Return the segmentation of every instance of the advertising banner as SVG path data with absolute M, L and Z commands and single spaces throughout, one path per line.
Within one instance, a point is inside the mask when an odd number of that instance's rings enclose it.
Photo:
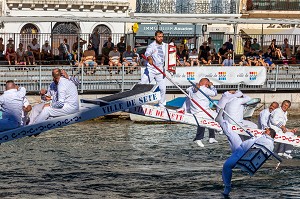
M 263 85 L 266 80 L 266 68 L 257 66 L 252 67 L 246 66 L 234 66 L 230 67 L 220 66 L 198 66 L 196 67 L 176 67 L 176 74 L 171 74 L 166 72 L 169 77 L 176 83 L 180 86 L 181 85 L 190 85 L 189 80 L 194 82 L 198 82 L 202 78 L 207 78 L 212 81 L 214 85 L 234 85 L 238 84 L 251 85 Z M 166 80 L 167 86 L 173 86 L 173 84 Z M 145 68 L 142 66 L 142 75 Z

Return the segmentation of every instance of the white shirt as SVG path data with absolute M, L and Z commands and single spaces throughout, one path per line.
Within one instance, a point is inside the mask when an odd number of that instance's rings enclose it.
M 164 43 L 162 43 L 162 45 L 157 44 L 155 40 L 154 42 L 153 42 L 149 45 L 148 46 L 146 50 L 145 55 L 147 57 L 151 56 L 153 60 L 153 64 L 160 68 L 162 70 L 163 70 L 164 64 L 166 53 L 166 44 Z M 159 73 L 152 65 L 151 67 L 148 63 L 147 67 L 151 70 L 156 71 L 154 72 Z M 158 51 L 158 47 L 161 46 L 163 53 L 163 55 L 159 55 Z
M 19 47 L 16 52 L 19 57 L 21 57 L 25 54 L 25 50 L 26 49 L 22 48 L 22 51 Z
M 38 43 L 34 45 L 31 43 L 28 45 L 30 46 L 32 50 L 36 50 L 40 49 L 40 45 Z
M 26 93 L 26 89 L 24 87 L 20 87 L 20 89 L 19 90 L 15 89 L 11 89 L 6 91 L 4 91 L 3 95 L 0 96 L 0 103 L 2 114 L 2 118 L 4 119 L 8 119 L 19 123 L 20 125 L 21 123 L 21 121 L 23 109 L 23 101 Z
M 285 127 L 287 120 L 288 122 L 287 116 L 287 112 L 284 112 L 280 107 L 276 109 L 270 114 L 270 115 L 268 123 L 269 127 L 275 130 L 277 134 L 278 133 L 282 133 L 282 129 L 280 128 L 283 124 Z
M 262 110 L 259 115 L 258 122 L 258 128 L 263 130 L 268 127 L 269 127 L 268 123 L 269 117 L 271 113 L 270 114 L 269 108 L 265 108 L 267 109 Z
M 222 94 L 222 96 L 218 102 L 218 106 L 220 107 L 219 109 L 217 106 L 217 110 L 218 112 L 221 107 L 222 108 L 224 109 L 227 103 L 231 101 L 232 99 L 238 97 L 240 97 L 244 94 L 240 91 L 237 91 L 233 94 L 228 91 L 226 91 L 226 92 Z
M 191 98 L 198 102 L 198 103 L 204 110 L 210 109 L 209 104 L 210 102 L 208 98 L 204 96 L 201 92 L 197 91 L 195 91 L 194 87 L 189 87 L 187 90 L 188 93 Z M 217 95 L 217 91 L 215 87 L 213 86 L 212 86 L 209 88 L 208 88 L 204 86 L 200 86 L 201 91 L 202 91 L 207 95 L 213 97 Z M 192 101 L 191 100 L 190 109 L 190 110 L 192 114 L 196 114 L 200 112 L 204 112 Z
M 42 49 L 45 53 L 46 52 L 50 53 L 51 49 L 51 46 L 50 45 L 46 46 L 47 45 L 42 45 Z
M 77 88 L 74 83 L 70 80 L 63 77 L 60 77 L 60 79 L 57 86 L 57 101 L 51 104 L 51 107 L 60 109 L 64 107 L 65 105 L 69 105 L 68 106 L 78 110 L 79 108 L 78 95 Z
M 244 104 L 250 100 L 252 99 L 249 96 L 245 95 L 243 95 L 242 99 L 241 97 L 237 98 L 238 97 L 233 98 L 230 102 L 227 103 L 225 107 L 225 111 L 230 115 L 233 120 L 231 120 L 225 113 L 224 119 L 229 121 L 229 123 L 234 124 L 236 123 L 234 122 L 242 122 L 243 120 L 243 116 Z
M 269 136 L 269 135 L 264 134 L 260 137 L 253 137 L 245 141 L 240 145 L 245 152 L 248 151 L 251 146 L 255 143 L 262 145 L 269 149 L 271 151 L 273 151 L 274 147 L 274 139 Z
M 190 52 L 189 55 L 189 59 L 198 59 L 198 53 L 196 52 L 197 53 Z

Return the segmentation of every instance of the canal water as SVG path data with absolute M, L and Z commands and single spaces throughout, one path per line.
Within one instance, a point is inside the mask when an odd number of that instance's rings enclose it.
M 186 198 L 210 198 L 222 198 L 221 194 L 223 187 L 221 176 L 222 165 L 230 153 L 229 147 L 224 135 L 217 135 L 218 143 L 213 145 L 204 140 L 205 148 L 200 148 L 192 142 L 197 127 L 179 124 L 138 124 L 128 120 L 113 120 L 97 120 L 81 123 L 47 132 L 37 137 L 29 137 L 2 144 L 1 148 L 0 181 L 0 198 L 27 199 L 96 199 L 107 198 L 111 199 L 126 198 Z M 293 153 L 294 159 L 284 161 L 279 168 L 275 171 L 276 160 L 269 161 L 252 178 L 237 169 L 233 172 L 233 188 L 231 198 L 300 198 L 300 152 L 298 148 Z M 297 126 L 299 120 L 295 119 L 288 125 Z

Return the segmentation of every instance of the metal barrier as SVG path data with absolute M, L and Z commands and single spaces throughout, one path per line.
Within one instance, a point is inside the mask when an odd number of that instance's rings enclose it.
M 112 69 L 112 74 L 110 73 L 109 66 L 99 66 L 95 69 L 83 68 L 68 65 L 54 66 L 0 66 L 0 92 L 4 92 L 4 85 L 7 80 L 14 80 L 18 85 L 26 87 L 28 92 L 39 92 L 41 88 L 47 88 L 49 84 L 53 81 L 51 73 L 54 68 L 64 69 L 69 75 L 75 76 L 79 79 L 81 83 L 78 89 L 80 93 L 95 92 L 117 92 L 130 89 L 135 84 L 139 82 L 141 75 L 141 71 L 139 67 L 131 73 L 128 74 L 129 68 L 124 66 L 118 70 L 117 68 Z M 264 85 L 255 86 L 251 85 L 251 86 L 242 84 L 238 85 L 217 85 L 216 87 L 220 90 L 238 89 L 239 88 L 243 90 L 268 91 L 293 90 L 300 88 L 300 66 L 277 66 L 276 70 L 268 72 L 266 81 Z M 169 86 L 166 90 L 174 92 L 179 90 L 174 86 Z M 183 89 L 187 87 L 182 86 Z

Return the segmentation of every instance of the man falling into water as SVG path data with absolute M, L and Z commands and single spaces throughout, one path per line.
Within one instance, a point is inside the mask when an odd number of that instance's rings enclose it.
M 147 84 L 151 83 L 153 79 L 155 79 L 158 85 L 160 90 L 161 98 L 159 102 L 159 106 L 164 106 L 166 103 L 166 85 L 164 76 L 153 66 L 153 64 L 159 68 L 163 71 L 164 71 L 164 64 L 166 53 L 166 45 L 163 41 L 163 32 L 159 30 L 158 29 L 155 33 L 155 41 L 150 44 L 147 48 L 145 54 L 147 58 L 148 63 L 140 82 L 140 84 Z
M 223 119 L 223 109 L 220 109 L 220 110 L 215 120 L 219 123 L 224 133 L 227 137 L 232 153 L 232 154 L 225 162 L 223 166 L 222 175 L 223 182 L 225 186 L 225 188 L 223 194 L 226 197 L 228 197 L 231 190 L 232 169 L 235 167 L 238 161 L 251 147 L 254 143 L 256 143 L 264 146 L 270 150 L 271 151 L 273 151 L 274 147 L 274 138 L 276 134 L 275 130 L 271 129 L 272 128 L 267 128 L 264 133 L 261 137 L 253 137 L 243 142 L 237 133 L 233 132 L 228 122 Z

